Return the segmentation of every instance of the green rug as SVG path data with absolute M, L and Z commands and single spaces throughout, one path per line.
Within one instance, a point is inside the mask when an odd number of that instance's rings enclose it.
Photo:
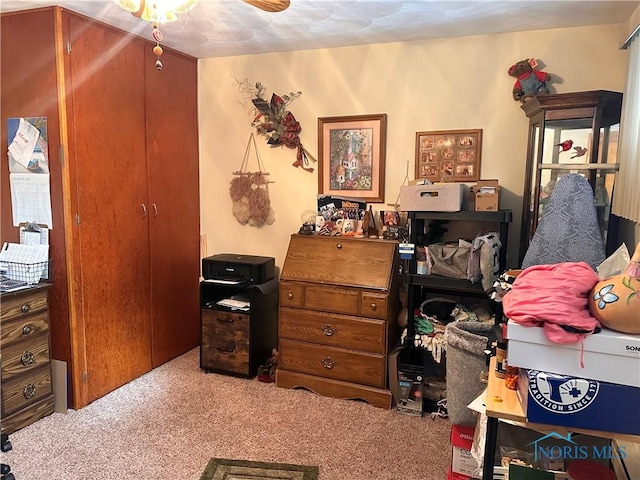
M 256 462 L 239 460 L 212 458 L 201 476 L 199 480 L 317 480 L 318 476 L 318 467 L 279 463 Z

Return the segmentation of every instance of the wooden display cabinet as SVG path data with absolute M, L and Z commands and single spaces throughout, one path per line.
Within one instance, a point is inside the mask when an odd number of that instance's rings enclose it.
M 569 173 L 579 173 L 587 179 L 594 190 L 596 208 L 605 250 L 608 255 L 617 247 L 617 218 L 610 215 L 610 206 L 618 164 L 616 155 L 622 102 L 622 93 L 599 90 L 539 96 L 524 103 L 521 107 L 529 119 L 529 128 L 523 203 L 522 224 L 519 253 L 520 264 L 540 220 L 556 181 L 562 176 Z

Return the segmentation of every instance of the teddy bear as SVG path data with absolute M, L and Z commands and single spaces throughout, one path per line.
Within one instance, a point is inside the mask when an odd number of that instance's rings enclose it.
M 527 98 L 541 94 L 549 94 L 549 90 L 546 83 L 550 81 L 550 74 L 536 69 L 537 64 L 534 59 L 526 59 L 518 62 L 511 66 L 508 71 L 509 75 L 517 78 L 512 91 L 513 99 L 524 103 Z

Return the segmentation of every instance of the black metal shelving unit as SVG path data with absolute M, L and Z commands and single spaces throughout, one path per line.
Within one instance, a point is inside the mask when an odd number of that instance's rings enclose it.
M 480 282 L 475 283 L 465 280 L 450 278 L 434 275 L 424 275 L 416 273 L 417 262 L 415 255 L 409 262 L 409 267 L 406 274 L 407 304 L 408 317 L 407 322 L 407 333 L 404 346 L 412 347 L 415 330 L 413 319 L 413 313 L 416 307 L 420 302 L 423 290 L 466 296 L 486 296 Z M 483 224 L 492 224 L 498 226 L 498 231 L 502 245 L 499 255 L 500 270 L 504 270 L 506 265 L 506 258 L 508 239 L 509 225 L 512 220 L 512 211 L 507 209 L 495 211 L 421 212 L 416 211 L 408 212 L 408 218 L 410 223 L 409 242 L 416 245 L 419 235 L 424 235 L 427 222 L 435 220 L 477 222 Z

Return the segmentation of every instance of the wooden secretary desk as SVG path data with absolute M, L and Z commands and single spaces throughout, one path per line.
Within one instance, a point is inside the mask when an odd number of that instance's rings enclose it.
M 294 234 L 291 238 L 280 278 L 278 332 L 279 366 L 276 377 L 277 387 L 304 387 L 325 396 L 364 400 L 375 406 L 391 409 L 392 395 L 388 385 L 388 354 L 400 339 L 397 317 L 400 307 L 398 292 L 400 283 L 398 245 L 395 241 Z

